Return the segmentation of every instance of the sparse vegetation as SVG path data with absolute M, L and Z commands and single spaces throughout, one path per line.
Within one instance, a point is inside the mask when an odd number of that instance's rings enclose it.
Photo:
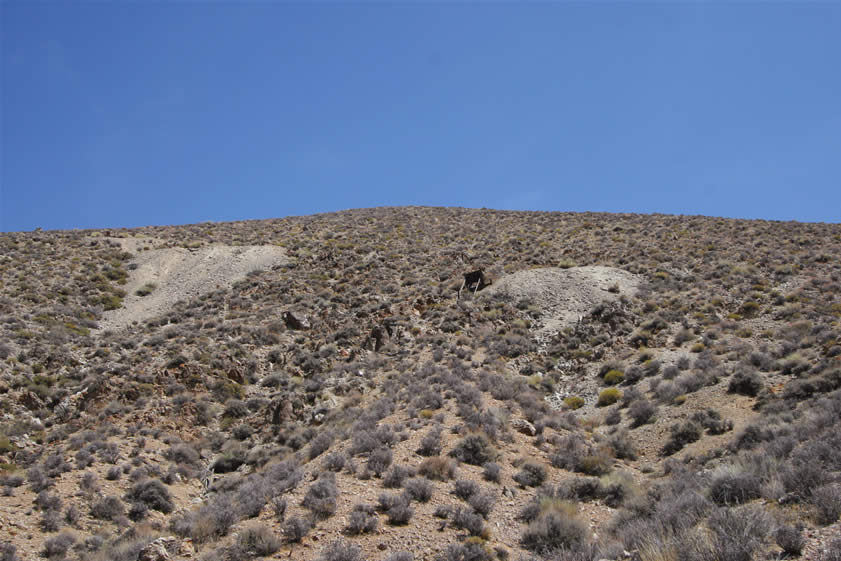
M 831 257 L 841 254 L 838 226 L 707 218 L 406 208 L 359 210 L 265 221 L 124 230 L 0 233 L 0 409 L 9 414 L 0 421 L 0 508 L 19 514 L 27 532 L 14 530 L 0 542 L 1 561 L 40 554 L 51 559 L 135 560 L 141 548 L 163 534 L 192 539 L 201 559 L 235 561 L 276 554 L 282 537 L 293 558 L 406 560 L 406 553 L 376 549 L 381 541 L 364 536 L 384 529 L 401 550 L 424 547 L 429 535 L 440 536 L 441 559 L 515 559 L 547 554 L 569 559 L 621 559 L 625 550 L 642 559 L 752 559 L 804 555 L 836 561 L 831 534 L 840 517 L 841 328 L 841 269 Z M 209 246 L 283 248 L 287 260 L 184 297 L 158 313 L 114 326 L 110 320 L 177 290 L 154 278 L 139 279 L 134 254 L 153 260 L 156 250 Z M 481 266 L 493 283 L 455 299 L 464 272 Z M 497 529 L 502 506 L 520 511 L 518 539 Z M 577 502 L 599 511 L 591 529 L 576 514 Z M 587 275 L 590 265 L 606 266 L 604 282 Z

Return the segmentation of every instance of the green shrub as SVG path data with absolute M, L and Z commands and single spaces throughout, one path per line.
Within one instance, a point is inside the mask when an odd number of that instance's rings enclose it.
M 578 409 L 584 405 L 585 403 L 584 399 L 578 396 L 567 396 L 563 401 L 565 405 L 568 409 L 574 410 Z
M 624 379 L 624 373 L 618 370 L 611 370 L 604 375 L 603 380 L 607 385 L 615 385 L 621 383 Z
M 611 405 L 617 402 L 621 398 L 622 394 L 618 389 L 614 388 L 609 388 L 600 392 L 597 402 L 597 406 L 602 407 Z
M 122 298 L 115 294 L 111 293 L 107 293 L 100 296 L 97 302 L 104 307 L 102 308 L 107 311 L 118 309 L 122 306 Z

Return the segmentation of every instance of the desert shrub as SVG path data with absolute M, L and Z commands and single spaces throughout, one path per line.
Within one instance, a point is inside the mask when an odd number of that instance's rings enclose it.
M 635 498 L 635 485 L 632 477 L 626 473 L 621 473 L 614 477 L 609 476 L 600 481 L 600 494 L 606 505 L 612 508 L 617 508 L 627 500 Z
M 664 380 L 672 380 L 678 376 L 680 369 L 675 365 L 669 365 L 663 369 L 662 376 Z
M 413 500 L 420 502 L 426 502 L 431 499 L 433 492 L 433 486 L 426 478 L 415 477 L 404 482 L 403 487 L 407 495 Z
M 409 499 L 404 495 L 398 495 L 397 498 L 386 512 L 389 524 L 394 525 L 406 525 L 411 519 L 414 513 L 414 512 L 409 503 Z
M 246 416 L 250 413 L 247 405 L 244 401 L 234 398 L 226 400 L 223 416 L 230 418 L 241 418 Z
M 526 462 L 518 472 L 513 477 L 514 481 L 515 481 L 524 487 L 537 487 L 543 484 L 547 475 L 545 467 L 539 464 L 532 462 Z
M 446 481 L 454 477 L 456 470 L 456 465 L 454 461 L 448 458 L 439 456 L 435 456 L 426 459 L 422 461 L 418 469 L 418 473 L 431 480 Z
M 819 524 L 826 525 L 835 523 L 841 515 L 841 486 L 829 484 L 817 487 L 812 490 L 809 502 L 816 508 L 817 520 Z
M 496 457 L 496 451 L 487 437 L 481 433 L 472 433 L 462 438 L 456 445 L 449 455 L 456 458 L 460 461 L 473 465 L 480 466 L 488 462 L 493 461 Z
M 827 546 L 824 550 L 822 555 L 819 561 L 841 561 L 841 537 L 836 537 L 831 539 Z
M 650 377 L 655 376 L 660 373 L 662 367 L 662 363 L 658 360 L 653 359 L 649 359 L 644 362 L 642 366 L 643 374 L 646 377 Z
M 386 447 L 380 447 L 371 452 L 367 460 L 366 465 L 367 469 L 380 477 L 390 465 L 392 461 L 392 453 L 390 449 Z
M 113 520 L 117 517 L 124 515 L 125 509 L 123 504 L 119 497 L 113 496 L 107 496 L 94 503 L 91 508 L 91 515 L 95 518 L 102 520 Z
M 288 507 L 288 503 L 285 497 L 278 496 L 271 499 L 271 505 L 276 517 L 278 521 L 283 521 Z
M 234 451 L 232 452 L 228 452 L 216 459 L 213 463 L 213 469 L 214 473 L 230 473 L 237 470 L 241 465 L 245 463 L 245 458 L 241 457 L 239 451 Z
M 61 528 L 62 524 L 60 511 L 56 510 L 43 511 L 39 525 L 44 532 L 56 532 Z
M 634 366 L 629 367 L 624 374 L 624 379 L 619 381 L 623 381 L 627 385 L 632 387 L 642 379 L 645 375 L 645 370 L 641 367 L 637 365 L 632 365 Z
M 451 522 L 454 527 L 465 530 L 472 536 L 481 536 L 485 529 L 483 517 L 464 508 L 458 507 L 451 513 Z
M 462 543 L 448 545 L 446 550 L 437 558 L 437 561 L 492 561 L 495 557 L 491 549 L 481 540 L 475 538 L 466 540 Z
M 774 439 L 774 435 L 773 431 L 761 427 L 757 424 L 750 424 L 737 436 L 733 444 L 734 447 L 739 450 L 749 450 L 754 448 L 759 444 Z
M 43 555 L 48 558 L 60 558 L 64 556 L 72 545 L 76 542 L 76 538 L 71 534 L 64 532 L 56 536 L 47 539 L 44 543 Z
M 353 456 L 368 453 L 372 451 L 381 445 L 380 441 L 376 436 L 373 431 L 362 429 L 354 432 L 349 452 Z
M 130 505 L 129 510 L 127 515 L 129 519 L 136 522 L 144 519 L 148 513 L 148 507 L 145 503 L 135 502 Z
M 754 351 L 749 354 L 747 359 L 748 363 L 764 372 L 771 371 L 774 367 L 774 362 L 773 358 L 762 352 L 758 351 Z
M 397 552 L 393 552 L 386 556 L 382 561 L 415 561 L 412 553 L 404 551 L 399 551 Z
M 801 528 L 793 526 L 787 524 L 783 524 L 776 529 L 774 533 L 775 542 L 783 551 L 786 555 L 798 557 L 800 556 L 806 543 L 806 541 Z
M 438 456 L 441 452 L 441 429 L 437 426 L 425 434 L 420 443 L 417 453 L 423 456 Z
M 614 426 L 620 423 L 622 419 L 622 415 L 620 410 L 618 406 L 609 410 L 605 417 L 604 422 L 607 426 Z
M 229 494 L 225 493 L 216 496 L 196 512 L 188 512 L 172 521 L 171 528 L 177 535 L 190 537 L 197 543 L 204 543 L 226 535 L 237 520 L 237 510 Z
M 760 480 L 753 474 L 744 472 L 730 471 L 725 472 L 714 476 L 709 489 L 710 499 L 718 505 L 738 505 L 756 498 L 760 496 Z
M 706 521 L 712 535 L 711 544 L 716 559 L 723 559 L 737 561 L 752 561 L 754 552 L 761 548 L 771 529 L 771 521 L 762 507 L 745 507 L 740 509 L 728 508 L 721 508 L 713 512 Z
M 633 440 L 627 430 L 619 430 L 608 438 L 608 444 L 613 451 L 613 455 L 619 459 L 627 459 L 632 461 L 637 459 L 637 451 L 633 444 Z
M 318 558 L 318 561 L 362 561 L 361 548 L 356 545 L 348 543 L 342 540 L 337 540 L 332 542 L 323 550 Z
M 405 466 L 396 465 L 391 467 L 391 469 L 387 472 L 383 478 L 383 486 L 387 488 L 398 488 L 402 486 L 405 479 L 413 474 L 412 468 Z
M 328 454 L 324 460 L 324 467 L 329 470 L 335 472 L 341 471 L 345 466 L 347 462 L 347 459 L 344 453 L 340 452 L 332 452 Z
M 607 450 L 601 449 L 597 449 L 592 452 L 576 458 L 574 468 L 576 472 L 584 473 L 590 475 L 599 476 L 607 474 L 612 470 L 614 460 Z
M 147 479 L 134 485 L 125 496 L 131 502 L 137 502 L 145 504 L 149 508 L 168 514 L 172 511 L 174 507 L 169 493 L 163 483 L 156 479 Z
M 733 375 L 728 386 L 728 392 L 754 397 L 763 389 L 764 385 L 762 379 L 756 372 L 748 370 L 740 370 Z
M 603 489 L 599 479 L 595 477 L 576 477 L 564 481 L 558 487 L 556 494 L 557 498 L 579 501 L 589 501 L 594 500 L 603 496 Z
M 335 511 L 338 492 L 335 482 L 335 477 L 332 472 L 325 472 L 320 475 L 318 480 L 309 487 L 301 503 L 304 507 L 308 509 L 318 518 L 324 519 L 330 517 Z
M 474 481 L 466 479 L 460 479 L 455 482 L 452 493 L 463 500 L 467 500 L 472 495 L 480 491 L 479 485 Z
M 496 497 L 493 493 L 485 492 L 476 492 L 468 498 L 468 504 L 473 508 L 475 512 L 479 514 L 486 520 L 496 501 Z
M 557 446 L 556 451 L 549 457 L 553 467 L 570 470 L 574 470 L 577 463 L 580 458 L 590 453 L 591 449 L 579 434 L 572 433 L 560 437 L 556 440 Z
M 501 471 L 501 467 L 497 463 L 493 462 L 488 462 L 483 465 L 483 478 L 488 481 L 498 483 L 500 480 Z
M 292 490 L 300 481 L 304 477 L 297 463 L 293 460 L 270 463 L 262 473 L 267 485 L 271 490 L 273 494 L 283 493 Z
M 60 510 L 62 506 L 62 501 L 59 495 L 52 494 L 47 491 L 41 491 L 36 497 L 34 502 L 42 511 L 56 510 Z
M 246 527 L 245 529 L 241 530 L 237 539 L 236 545 L 242 552 L 247 552 L 249 556 L 255 555 L 259 557 L 263 557 L 271 555 L 280 549 L 280 543 L 270 528 L 259 524 Z
M 693 421 L 686 421 L 682 423 L 672 425 L 669 439 L 661 450 L 661 455 L 666 456 L 671 455 L 681 450 L 688 444 L 696 441 L 701 438 L 702 431 L 702 427 Z
M 633 401 L 628 408 L 628 414 L 632 420 L 632 427 L 638 427 L 653 422 L 657 412 L 657 407 L 650 401 L 644 398 Z
M 813 493 L 813 490 L 828 483 L 829 475 L 825 469 L 818 462 L 797 460 L 789 463 L 785 466 L 781 473 L 783 483 L 787 492 L 793 493 L 796 498 L 800 500 L 808 500 Z
M 16 552 L 16 547 L 10 543 L 4 541 L 0 541 L 0 561 L 19 561 Z M 0 357 L 1 359 L 6 357 Z
M 377 510 L 382 512 L 386 512 L 401 500 L 401 496 L 399 494 L 391 493 L 380 493 L 378 497 Z
M 107 470 L 105 478 L 110 481 L 114 481 L 118 480 L 121 476 L 122 471 L 119 466 L 112 466 Z
M 310 441 L 308 452 L 308 457 L 311 461 L 329 449 L 335 439 L 331 431 L 324 431 Z
M 81 518 L 81 513 L 78 508 L 74 505 L 69 505 L 65 510 L 64 518 L 65 522 L 74 527 L 78 525 L 78 523 Z
M 614 404 L 620 399 L 622 394 L 618 389 L 614 388 L 608 388 L 600 392 L 597 401 L 597 406 L 602 407 Z
M 35 466 L 27 470 L 27 479 L 32 492 L 39 493 L 55 484 L 51 476 L 50 478 L 40 466 Z
M 305 519 L 296 516 L 288 518 L 282 526 L 282 531 L 287 541 L 294 543 L 300 542 L 309 532 L 311 528 L 311 524 Z
M 181 464 L 196 465 L 200 458 L 199 454 L 194 447 L 188 444 L 179 444 L 168 449 L 164 454 L 167 459 L 173 462 Z
M 708 410 L 695 412 L 690 418 L 691 421 L 700 425 L 710 434 L 716 435 L 725 433 L 733 428 L 732 421 L 722 419 L 720 414 L 715 409 L 706 409 Z
M 442 504 L 437 506 L 433 514 L 435 517 L 445 519 L 449 518 L 453 511 L 453 509 L 450 505 Z
M 356 504 L 349 515 L 347 524 L 344 530 L 348 535 L 357 535 L 365 533 L 370 533 L 376 530 L 378 521 L 374 508 L 368 505 L 362 504 Z
M 234 501 L 239 515 L 246 518 L 252 518 L 258 516 L 267 502 L 271 490 L 263 477 L 259 475 L 252 475 L 236 488 Z
M 562 516 L 555 512 L 550 511 L 541 515 L 535 520 L 531 522 L 523 533 L 520 542 L 523 548 L 538 554 L 545 554 L 553 551 L 565 549 L 576 549 L 586 541 L 588 533 L 586 525 L 576 518 Z

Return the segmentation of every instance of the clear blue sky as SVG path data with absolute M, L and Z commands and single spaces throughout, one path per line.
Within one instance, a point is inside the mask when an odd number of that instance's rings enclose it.
M 476 3 L 99 2 L 21 2 L 2 0 L 2 77 L 0 230 L 135 226 L 276 217 L 382 205 L 435 205 L 517 209 L 662 213 L 841 222 L 841 2 Z

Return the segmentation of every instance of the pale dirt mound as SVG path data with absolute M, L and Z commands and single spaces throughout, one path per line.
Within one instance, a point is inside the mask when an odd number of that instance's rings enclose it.
M 151 249 L 137 253 L 130 263 L 137 266 L 130 271 L 128 283 L 123 287 L 127 294 L 120 309 L 104 312 L 99 329 L 117 330 L 164 313 L 178 300 L 188 300 L 218 289 L 227 287 L 244 278 L 250 271 L 268 269 L 274 266 L 286 264 L 289 260 L 283 248 L 269 245 L 245 246 L 212 245 L 198 249 L 173 248 Z M 137 239 L 117 239 L 126 251 L 135 252 L 138 246 Z M 150 294 L 141 297 L 134 293 L 148 283 L 153 283 L 157 286 Z
M 502 296 L 511 299 L 515 302 L 525 299 L 537 306 L 542 312 L 538 335 L 556 332 L 566 326 L 574 324 L 580 317 L 587 314 L 601 302 L 618 300 L 623 295 L 631 296 L 640 286 L 642 279 L 636 275 L 620 269 L 602 266 L 586 266 L 565 269 L 557 268 L 542 268 L 523 270 L 500 278 L 480 293 L 484 297 Z

